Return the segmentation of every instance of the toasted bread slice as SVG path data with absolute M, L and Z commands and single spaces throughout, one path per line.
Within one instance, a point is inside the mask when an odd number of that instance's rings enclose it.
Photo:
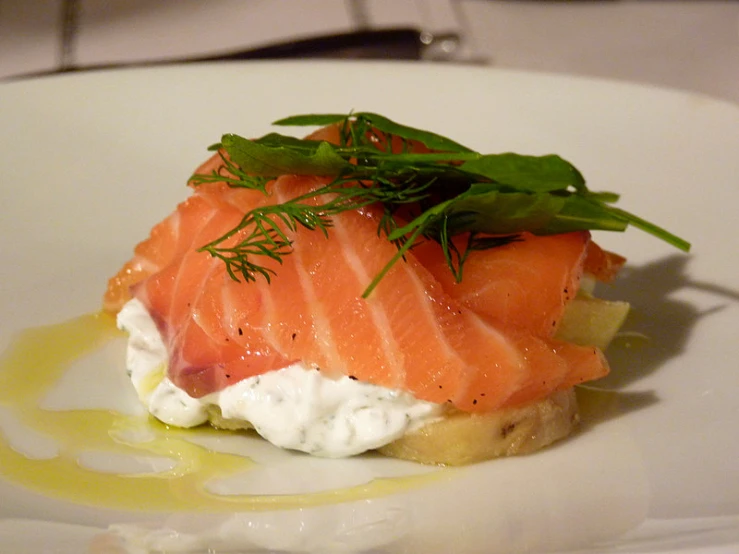
M 522 407 L 511 408 L 483 414 L 473 414 L 462 412 L 452 412 L 442 419 L 430 423 L 379 449 L 381 453 L 385 455 L 427 464 L 464 465 L 498 457 L 531 453 L 569 435 L 579 421 L 576 397 L 573 389 L 557 392 L 545 399 Z

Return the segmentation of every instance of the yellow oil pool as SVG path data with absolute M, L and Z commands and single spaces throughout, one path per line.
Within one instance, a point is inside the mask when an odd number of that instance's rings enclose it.
M 251 470 L 259 466 L 246 457 L 214 451 L 193 443 L 188 438 L 217 431 L 172 429 L 149 418 L 101 410 L 74 410 L 54 411 L 41 409 L 40 402 L 75 361 L 121 336 L 112 317 L 103 313 L 82 316 L 64 323 L 27 330 L 15 338 L 0 360 L 0 405 L 10 412 L 24 427 L 53 439 L 58 445 L 58 455 L 46 458 L 35 458 L 14 449 L 7 438 L 0 433 L 0 476 L 42 494 L 82 504 L 129 510 L 164 511 L 195 510 L 219 511 L 270 510 L 322 505 L 382 496 L 422 485 L 438 478 L 439 471 L 410 476 L 376 479 L 360 486 L 296 495 L 217 495 L 206 488 L 208 481 Z M 172 460 L 174 466 L 168 471 L 125 474 L 94 470 L 79 464 L 80 455 L 88 450 L 132 457 L 163 457 Z M 136 430 L 144 430 L 145 442 L 131 442 Z

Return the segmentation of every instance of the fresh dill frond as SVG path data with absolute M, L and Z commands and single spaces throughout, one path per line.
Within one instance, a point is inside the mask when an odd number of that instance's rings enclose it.
M 223 182 L 232 187 L 247 188 L 257 190 L 267 195 L 266 185 L 271 180 L 267 177 L 252 175 L 244 171 L 238 166 L 233 163 L 230 158 L 224 155 L 223 150 L 219 149 L 218 153 L 222 161 L 222 165 L 220 165 L 209 174 L 195 174 L 190 177 L 189 183 L 196 187 L 204 183 L 219 182 Z

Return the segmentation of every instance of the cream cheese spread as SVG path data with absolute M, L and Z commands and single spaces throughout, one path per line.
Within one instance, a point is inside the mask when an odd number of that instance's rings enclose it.
M 224 419 L 249 423 L 264 438 L 277 446 L 326 457 L 350 456 L 385 445 L 401 437 L 406 433 L 440 417 L 443 411 L 442 406 L 417 399 L 407 392 L 360 382 L 347 377 L 332 379 L 306 364 L 298 363 L 243 380 L 222 390 L 198 399 L 193 398 L 173 384 L 167 377 L 168 354 L 156 325 L 141 302 L 135 299 L 126 304 L 118 315 L 118 326 L 129 334 L 126 365 L 132 382 L 140 399 L 152 415 L 163 422 L 177 427 L 193 427 L 207 422 L 209 407 L 218 406 Z

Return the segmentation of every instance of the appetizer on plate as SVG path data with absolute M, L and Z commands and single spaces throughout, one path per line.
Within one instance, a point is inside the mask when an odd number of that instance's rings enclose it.
M 191 177 L 192 194 L 136 247 L 133 258 L 110 280 L 103 304 L 129 334 L 128 369 L 139 396 L 154 416 L 167 424 L 188 427 L 209 423 L 227 429 L 250 428 L 277 446 L 329 457 L 349 456 L 370 450 L 427 463 L 463 464 L 503 455 L 531 452 L 571 433 L 578 419 L 573 386 L 605 376 L 609 369 L 602 351 L 627 314 L 628 303 L 598 301 L 589 295 L 593 279 L 612 280 L 625 259 L 604 251 L 591 240 L 590 229 L 622 231 L 631 223 L 686 250 L 688 243 L 614 206 L 616 194 L 590 192 L 578 170 L 559 156 L 483 155 L 440 135 L 402 125 L 375 113 L 295 116 L 276 122 L 280 125 L 309 125 L 322 127 L 304 140 L 274 133 L 252 140 L 229 134 L 211 148 L 216 153 Z

